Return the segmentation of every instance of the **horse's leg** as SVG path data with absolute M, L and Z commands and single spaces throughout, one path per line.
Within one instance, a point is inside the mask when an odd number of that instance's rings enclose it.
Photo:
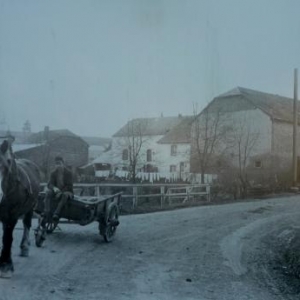
M 33 213 L 33 210 L 30 210 L 30 211 L 26 213 L 23 219 L 23 235 L 20 246 L 21 249 L 20 256 L 27 257 L 29 254 L 29 247 L 30 245 L 29 234 L 31 226 Z
M 11 277 L 14 270 L 13 264 L 11 256 L 11 251 L 13 239 L 13 231 L 15 226 L 18 220 L 14 220 L 7 223 L 3 223 L 3 239 L 2 237 L 3 247 L 1 252 L 0 263 L 0 277 L 6 278 L 10 278 Z

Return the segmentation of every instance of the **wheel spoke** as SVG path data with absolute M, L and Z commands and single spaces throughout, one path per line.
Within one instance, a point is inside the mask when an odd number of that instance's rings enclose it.
M 53 220 L 50 221 L 46 223 L 46 226 L 45 224 L 48 233 L 52 233 L 55 229 L 56 228 L 58 223 L 57 222 L 53 222 Z

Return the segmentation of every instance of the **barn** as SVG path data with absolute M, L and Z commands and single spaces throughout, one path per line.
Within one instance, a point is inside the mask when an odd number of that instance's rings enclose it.
M 191 172 L 201 172 L 201 164 L 204 171 L 214 172 L 223 174 L 228 179 L 232 181 L 232 174 L 231 167 L 236 168 L 234 173 L 238 174 L 239 180 L 264 184 L 277 184 L 290 180 L 290 176 L 292 167 L 293 147 L 293 99 L 281 96 L 244 88 L 238 87 L 214 98 L 198 116 L 192 127 L 191 164 Z M 298 124 L 298 141 L 297 148 L 300 148 L 300 124 Z M 298 115 L 300 112 L 300 101 L 298 107 Z M 214 150 L 209 153 L 207 149 Z
M 49 127 L 45 127 L 44 131 L 35 133 L 28 137 L 27 144 L 17 144 L 12 147 L 17 158 L 25 158 L 34 161 L 40 168 L 46 180 L 54 166 L 54 160 L 55 156 L 59 155 L 63 157 L 67 166 L 76 174 L 78 168 L 88 163 L 88 150 L 89 146 L 87 142 L 77 135 L 66 129 L 60 130 L 49 130 Z

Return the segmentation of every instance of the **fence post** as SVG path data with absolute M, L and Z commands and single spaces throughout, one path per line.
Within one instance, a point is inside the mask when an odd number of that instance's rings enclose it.
M 160 187 L 161 199 L 161 208 L 163 208 L 163 203 L 165 195 L 165 187 L 163 186 Z
M 94 188 L 96 188 L 96 195 L 99 200 L 100 198 L 100 186 L 98 185 Z
M 167 191 L 166 195 L 167 194 L 168 200 L 168 204 L 170 207 L 171 203 L 171 200 L 170 193 L 171 195 L 170 188 L 171 187 L 168 187 Z
M 137 205 L 137 186 L 133 186 L 133 210 Z
M 207 188 L 207 192 L 208 202 L 210 202 L 210 186 L 208 183 Z

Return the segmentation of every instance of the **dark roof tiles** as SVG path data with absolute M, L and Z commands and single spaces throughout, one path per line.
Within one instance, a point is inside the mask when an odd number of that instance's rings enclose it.
M 58 138 L 63 137 L 75 137 L 82 140 L 82 141 L 88 145 L 88 143 L 81 138 L 81 137 L 66 129 L 61 129 L 63 130 L 49 130 L 47 134 L 48 136 L 48 141 L 52 141 Z M 40 131 L 40 132 L 32 134 L 28 139 L 29 142 L 32 143 L 41 143 L 46 141 L 46 132 L 44 131 Z
M 231 97 L 238 96 L 242 97 L 271 117 L 276 120 L 288 122 L 293 122 L 293 105 L 294 99 L 286 97 L 253 90 L 240 87 L 238 87 L 228 92 L 217 96 L 214 100 Z M 300 112 L 300 103 L 298 100 L 298 115 Z
M 144 136 L 163 135 L 169 132 L 172 128 L 180 123 L 183 117 L 179 116 L 177 117 L 168 117 L 148 118 L 144 118 L 134 119 L 130 121 L 112 136 L 114 137 L 123 137 L 133 135 L 132 131 L 136 132 L 136 134 L 139 134 L 138 131 Z
M 173 143 L 176 144 L 180 144 L 190 143 L 191 128 L 192 124 L 192 123 L 195 117 L 193 116 L 190 116 L 186 117 L 182 117 L 182 118 L 181 122 L 172 129 L 158 141 L 158 143 L 165 144 L 169 144 Z

